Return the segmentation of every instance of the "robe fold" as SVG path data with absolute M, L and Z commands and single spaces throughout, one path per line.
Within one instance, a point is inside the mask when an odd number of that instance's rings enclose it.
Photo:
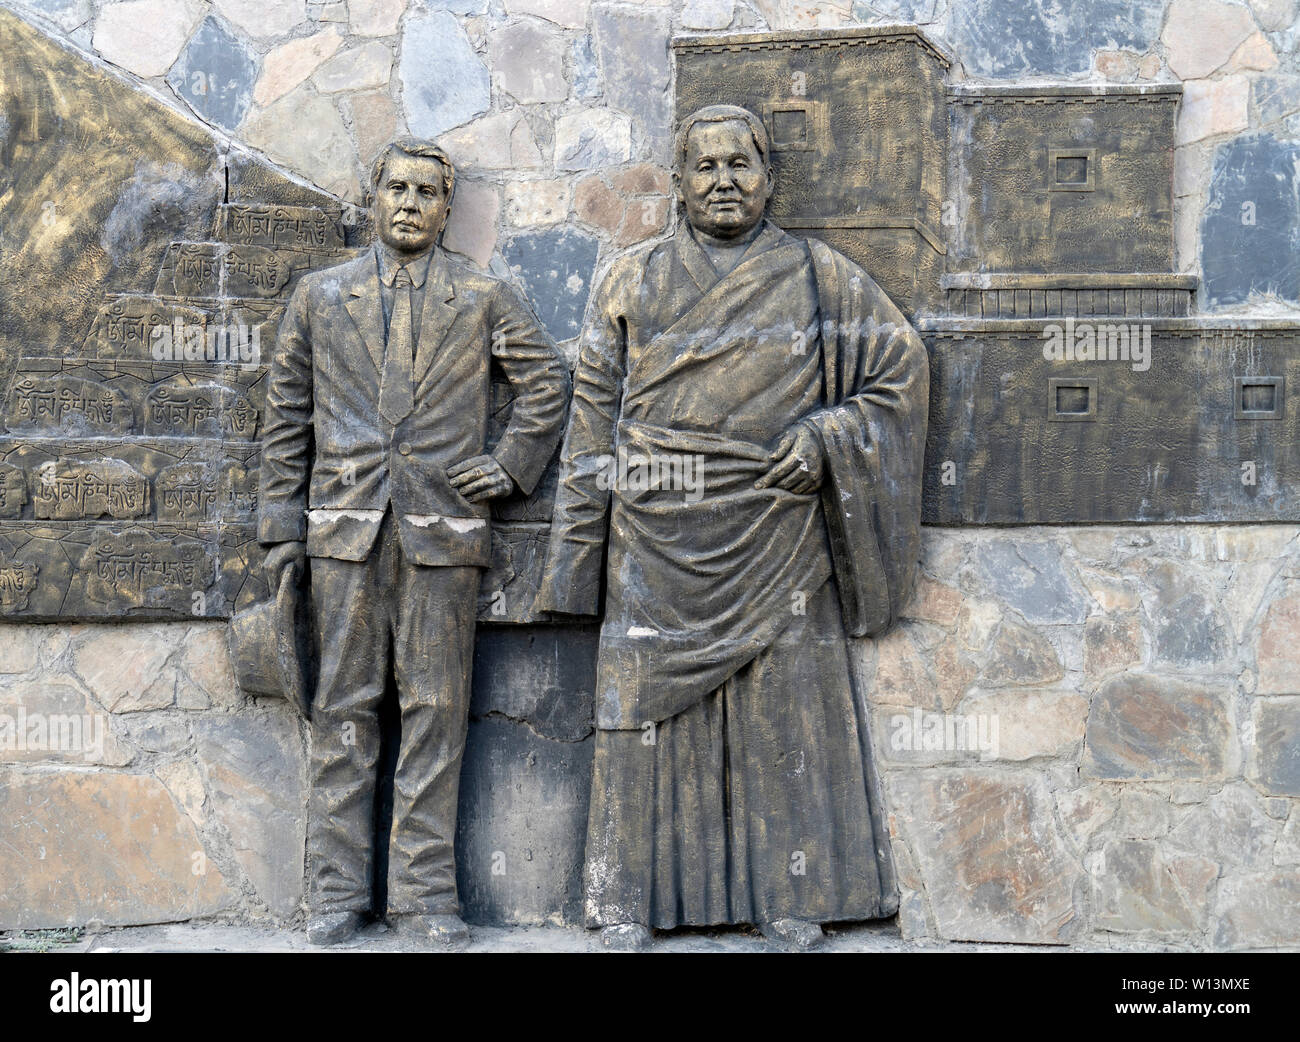
M 819 242 L 799 240 L 766 223 L 732 271 L 720 277 L 685 224 L 672 239 L 615 263 L 597 291 L 583 336 L 539 610 L 595 614 L 604 575 L 607 594 L 597 664 L 597 745 L 587 857 L 589 921 L 673 925 L 799 917 L 823 920 L 888 915 L 894 889 L 861 715 L 852 691 L 845 637 L 880 633 L 893 622 L 911 590 L 917 559 L 928 381 L 926 354 L 917 334 L 864 271 Z M 823 448 L 824 486 L 808 495 L 753 487 L 781 436 L 802 423 Z M 791 857 L 810 858 L 804 875 L 788 871 Z

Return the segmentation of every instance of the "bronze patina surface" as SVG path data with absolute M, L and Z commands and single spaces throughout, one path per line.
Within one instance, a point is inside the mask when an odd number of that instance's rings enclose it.
M 943 50 L 914 26 L 884 26 L 676 38 L 678 116 L 710 100 L 742 104 L 761 116 L 773 140 L 773 222 L 794 234 L 818 237 L 865 266 L 924 335 L 931 363 L 929 440 L 925 468 L 924 521 L 944 525 L 1189 521 L 1285 521 L 1300 518 L 1300 444 L 1295 407 L 1286 407 L 1300 357 L 1300 336 L 1294 321 L 1196 316 L 1197 277 L 1174 271 L 1173 164 L 1180 84 L 962 83 Z
M 867 741 L 850 680 L 846 637 L 883 633 L 909 596 L 917 559 L 928 373 L 921 338 L 865 271 L 821 242 L 795 239 L 765 218 L 773 181 L 767 130 L 755 114 L 733 106 L 710 106 L 685 117 L 677 135 L 675 184 L 684 217 L 674 237 L 616 262 L 599 288 L 583 335 L 540 609 L 578 614 L 595 613 L 606 586 L 596 679 L 596 741 L 586 855 L 587 923 L 603 927 L 610 946 L 641 946 L 654 928 L 749 921 L 799 948 L 818 943 L 821 922 L 892 915 L 897 900 Z
M 266 364 L 285 303 L 305 271 L 348 257 L 367 235 L 360 213 L 326 194 L 301 184 L 56 43 L 6 9 L 0 11 L 0 108 L 7 128 L 0 167 L 0 355 L 6 389 L 0 443 L 0 615 L 25 619 L 223 618 L 266 597 L 255 528 Z
M 759 920 L 796 942 L 814 940 L 824 918 L 887 913 L 892 891 L 868 757 L 841 652 L 847 637 L 884 632 L 906 595 L 916 547 L 915 516 L 937 525 L 1294 521 L 1300 517 L 1296 323 L 1198 314 L 1215 296 L 1174 265 L 1172 178 L 1178 85 L 967 83 L 940 45 L 910 25 L 687 37 L 676 40 L 678 121 L 715 102 L 746 108 L 733 197 L 712 206 L 683 179 L 683 212 L 672 237 L 614 261 L 589 313 L 563 486 L 555 462 L 564 376 L 514 293 L 432 247 L 401 286 L 365 211 L 308 185 L 179 112 L 135 82 L 0 8 L 0 620 L 217 620 L 280 608 L 279 570 L 310 557 L 314 590 L 289 584 L 315 628 L 323 698 L 317 700 L 316 911 L 349 915 L 392 867 L 389 911 L 449 915 L 453 898 L 475 922 L 588 921 L 634 942 L 648 925 Z M 361 805 L 386 763 L 373 712 L 381 674 L 412 714 L 396 796 L 378 791 L 397 819 L 391 862 Z M 738 188 L 760 168 L 744 144 L 765 139 L 774 177 Z M 460 811 L 444 779 L 465 740 Z M 363 720 L 355 745 L 340 745 L 329 726 Z M 1206 273 L 1245 256 L 1246 246 L 1203 261 Z M 916 341 L 928 352 L 928 423 Z M 278 381 L 268 375 L 282 324 Z
M 269 587 L 278 589 L 283 569 L 309 570 L 311 613 L 319 674 L 312 703 L 311 792 L 308 829 L 310 939 L 329 944 L 353 933 L 372 906 L 373 820 L 381 743 L 379 712 L 391 671 L 401 716 L 388 855 L 387 907 L 373 910 L 433 941 L 459 945 L 469 937 L 460 918 L 453 847 L 461 765 L 467 731 L 480 574 L 491 562 L 490 502 L 516 491 L 532 492 L 556 446 L 567 405 L 568 375 L 554 345 L 514 290 L 450 257 L 436 244 L 453 202 L 454 170 L 446 154 L 430 142 L 404 138 L 382 150 L 371 173 L 377 243 L 354 260 L 307 276 L 290 300 L 272 358 L 267 397 L 258 526 Z M 517 392 L 509 426 L 490 453 L 487 449 L 490 377 L 495 367 Z

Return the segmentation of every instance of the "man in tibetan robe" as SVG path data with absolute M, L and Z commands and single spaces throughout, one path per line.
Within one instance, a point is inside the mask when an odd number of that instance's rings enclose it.
M 674 187 L 685 216 L 674 236 L 615 262 L 595 295 L 583 336 L 539 610 L 595 615 L 603 579 L 607 594 L 597 662 L 597 728 L 585 868 L 587 919 L 610 948 L 643 948 L 655 928 L 749 922 L 790 947 L 810 948 L 822 939 L 821 923 L 890 916 L 898 903 L 862 711 L 851 682 L 848 637 L 883 633 L 910 593 L 917 559 L 928 384 L 924 344 L 899 311 L 861 268 L 821 243 L 793 238 L 764 218 L 773 183 L 766 129 L 751 112 L 731 106 L 708 106 L 687 118 L 676 135 Z

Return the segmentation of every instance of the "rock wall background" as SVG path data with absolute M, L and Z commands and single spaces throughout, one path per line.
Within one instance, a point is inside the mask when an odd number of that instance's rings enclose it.
M 334 193 L 359 202 L 374 150 L 399 132 L 440 138 L 462 171 L 447 245 L 520 284 L 557 340 L 571 349 L 592 284 L 617 252 L 669 229 L 670 35 L 681 31 L 797 28 L 894 21 L 916 21 L 956 56 L 956 77 L 1184 82 L 1175 171 L 1178 268 L 1202 276 L 1201 309 L 1284 314 L 1300 308 L 1300 28 L 1296 0 L 1091 0 L 1063 6 L 1050 0 L 648 0 L 639 4 L 583 0 L 6 0 L 7 6 L 148 83 L 158 95 Z M 884 641 L 859 647 L 864 697 L 872 720 L 905 892 L 900 921 L 908 935 L 978 940 L 1251 948 L 1300 945 L 1300 526 L 927 529 L 924 583 L 909 621 Z M 293 922 L 300 920 L 305 735 L 282 704 L 243 699 L 234 688 L 221 625 L 0 626 L 0 713 L 87 714 L 107 728 L 98 750 L 0 749 L 0 928 L 159 921 L 208 916 Z M 998 755 L 927 747 L 921 727 L 947 713 L 997 723 Z
M 359 201 L 376 148 L 399 132 L 439 138 L 463 172 L 447 243 L 481 264 L 513 267 L 559 340 L 576 331 L 592 279 L 614 251 L 661 233 L 671 219 L 667 173 L 672 74 L 667 42 L 673 33 L 915 22 L 954 54 L 954 79 L 1032 79 L 1127 82 L 1182 81 L 1185 90 L 1177 132 L 1175 185 L 1178 270 L 1202 275 L 1201 307 L 1282 313 L 1300 306 L 1300 193 L 1293 175 L 1300 158 L 1300 27 L 1294 0 L 884 0 L 331 0 L 3 0 L 7 5 L 152 85 L 159 95 L 338 195 Z
M 899 920 L 908 936 L 1033 943 L 1165 942 L 1177 947 L 1258 948 L 1300 944 L 1300 526 L 1095 527 L 989 530 L 927 529 L 920 591 L 905 623 L 881 642 L 858 644 L 859 673 L 885 788 L 904 896 Z M 167 921 L 199 916 L 291 922 L 300 919 L 305 734 L 282 702 L 242 698 L 233 685 L 222 623 L 0 627 L 0 713 L 92 714 L 106 727 L 101 751 L 0 751 L 0 820 L 8 826 L 0 860 L 0 926 Z M 478 902 L 504 913 L 529 904 L 506 879 L 493 879 L 492 857 L 515 834 L 533 834 L 510 851 L 527 886 L 559 892 L 576 881 L 571 834 L 583 821 L 582 803 L 555 755 L 586 763 L 580 711 L 589 699 L 557 653 L 560 674 L 539 685 L 553 704 L 540 716 L 518 702 L 529 677 L 494 677 L 497 694 L 475 703 L 507 765 L 496 769 L 540 788 L 537 805 L 471 846 Z M 926 735 L 957 715 L 974 722 L 984 747 L 934 748 Z M 574 662 L 590 660 L 592 633 L 573 634 Z M 502 725 L 537 716 L 525 735 Z

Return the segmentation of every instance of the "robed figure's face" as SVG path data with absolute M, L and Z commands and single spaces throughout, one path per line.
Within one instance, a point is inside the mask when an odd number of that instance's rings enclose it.
M 721 239 L 740 238 L 757 226 L 763 218 L 772 186 L 771 170 L 762 160 L 747 124 L 737 121 L 695 124 L 688 133 L 678 189 L 690 225 L 697 230 Z
M 381 178 L 375 188 L 374 213 L 376 228 L 381 240 L 400 254 L 419 254 L 434 244 L 446 220 L 449 210 L 441 163 L 435 158 L 411 156 L 395 151 L 385 163 Z

